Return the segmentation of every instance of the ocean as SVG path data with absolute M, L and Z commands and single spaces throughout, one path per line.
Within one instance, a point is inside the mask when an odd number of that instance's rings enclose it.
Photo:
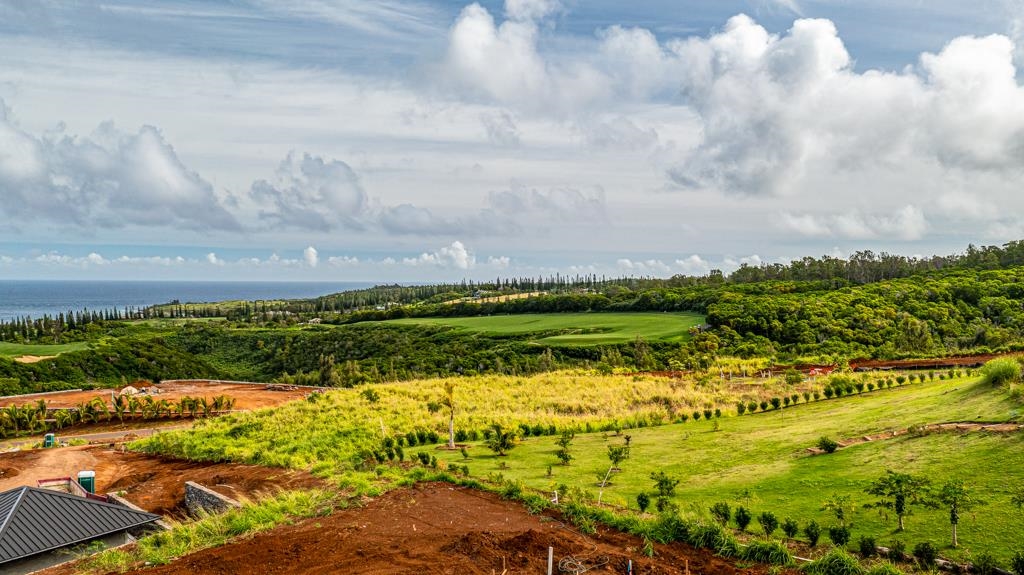
M 229 300 L 295 299 L 309 298 L 344 291 L 373 287 L 373 282 L 253 282 L 249 281 L 215 282 L 189 281 L 170 282 L 158 281 L 94 281 L 0 280 L 0 321 L 27 316 L 34 318 L 82 309 L 97 310 L 131 307 L 136 308 L 178 300 L 183 303 L 190 302 L 196 303 Z

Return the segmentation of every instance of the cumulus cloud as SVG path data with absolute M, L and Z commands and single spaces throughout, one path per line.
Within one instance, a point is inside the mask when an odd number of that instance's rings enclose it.
M 927 219 L 922 210 L 915 206 L 908 205 L 891 213 L 867 214 L 856 212 L 826 215 L 796 214 L 782 213 L 779 223 L 785 229 L 807 237 L 836 237 L 850 239 L 865 239 L 884 238 L 906 240 L 917 240 L 924 236 L 929 226 Z
M 476 258 L 461 241 L 454 241 L 449 245 L 432 252 L 425 252 L 414 258 L 406 258 L 402 259 L 403 264 L 411 266 L 436 266 L 466 270 L 473 268 L 476 263 Z
M 259 180 L 253 183 L 250 192 L 250 197 L 263 206 L 259 216 L 283 228 L 329 231 L 341 228 L 362 229 L 361 220 L 366 213 L 368 206 L 367 196 L 355 172 L 347 163 L 337 160 L 328 160 L 307 154 L 299 155 L 293 152 L 288 155 L 277 168 L 275 181 Z
M 185 166 L 157 127 L 145 126 L 133 134 L 120 131 L 111 123 L 102 124 L 89 138 L 65 134 L 62 127 L 41 136 L 30 134 L 16 124 L 4 102 L 0 99 L 0 192 L 3 196 L 0 212 L 12 220 L 21 222 L 43 220 L 86 229 L 97 227 L 114 228 L 129 226 L 170 227 L 193 230 L 240 230 L 240 225 L 222 204 L 210 183 Z
M 504 270 L 509 268 L 511 264 L 511 259 L 507 256 L 489 256 L 487 261 L 487 265 L 495 269 Z
M 314 268 L 318 266 L 319 260 L 319 255 L 317 250 L 313 246 L 309 246 L 303 250 L 303 258 L 305 262 L 309 267 Z
M 642 260 L 633 260 L 626 258 L 621 258 L 616 261 L 617 267 L 625 273 L 634 274 L 632 273 L 647 275 L 665 275 L 671 273 L 672 268 L 661 260 L 654 259 Z
M 219 258 L 214 252 L 211 252 L 206 255 L 206 260 L 209 264 L 221 266 L 225 264 L 225 261 Z
M 703 276 L 708 274 L 711 269 L 711 264 L 696 254 L 694 254 L 686 258 L 675 260 L 675 265 L 683 275 L 698 276 Z

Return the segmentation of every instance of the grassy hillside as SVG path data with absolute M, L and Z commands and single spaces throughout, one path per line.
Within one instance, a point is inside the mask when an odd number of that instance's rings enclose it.
M 558 335 L 544 335 L 533 340 L 537 343 L 548 345 L 599 345 L 631 342 L 639 337 L 649 341 L 683 341 L 689 337 L 688 330 L 704 322 L 703 316 L 691 313 L 557 313 L 553 314 L 531 314 L 450 318 L 417 318 L 394 320 L 387 323 L 448 326 L 489 335 L 550 334 L 557 331 Z
M 468 464 L 474 476 L 499 474 L 545 491 L 561 484 L 597 492 L 598 477 L 608 469 L 607 446 L 623 444 L 625 433 L 631 436 L 632 453 L 603 495 L 606 502 L 635 507 L 636 494 L 653 489 L 649 474 L 660 470 L 682 479 L 675 500 L 685 514 L 700 515 L 717 500 L 805 522 L 813 519 L 826 526 L 834 522 L 820 506 L 832 494 L 849 495 L 858 509 L 852 512 L 854 540 L 862 534 L 874 535 L 881 545 L 897 539 L 913 544 L 927 539 L 942 548 L 948 545 L 948 511 L 919 509 L 908 521 L 908 532 L 894 534 L 895 519 L 861 507 L 872 499 L 863 492 L 868 483 L 889 468 L 927 476 L 938 485 L 950 478 L 963 478 L 991 504 L 963 516 L 959 532 L 965 549 L 990 552 L 1005 563 L 1019 539 L 1016 528 L 1024 517 L 1009 505 L 1010 490 L 1024 484 L 1024 435 L 979 432 L 909 435 L 854 445 L 829 455 L 811 455 L 807 450 L 824 434 L 837 439 L 854 438 L 922 424 L 954 421 L 1019 422 L 1022 406 L 1019 399 L 967 377 L 932 381 L 808 403 L 801 398 L 796 407 L 736 417 L 735 402 L 765 399 L 789 391 L 820 390 L 824 382 L 807 382 L 795 390 L 778 379 L 766 383 L 749 380 L 691 382 L 565 372 L 525 378 L 484 377 L 406 382 L 335 391 L 318 398 L 271 410 L 201 422 L 193 431 L 165 433 L 136 444 L 147 451 L 197 459 L 230 460 L 304 468 L 347 482 L 373 481 L 358 471 L 380 454 L 382 437 L 403 438 L 407 459 L 423 447 L 410 445 L 404 437 L 418 428 L 434 433 L 425 452 L 456 465 Z M 492 455 L 471 433 L 492 422 L 500 422 L 529 436 L 505 458 Z M 448 417 L 440 402 L 445 381 L 455 384 L 459 441 L 469 444 L 470 458 L 435 448 L 433 441 L 443 441 Z M 554 432 L 568 428 L 579 429 L 571 450 L 576 459 L 568 467 L 557 464 Z M 684 414 L 721 406 L 723 417 L 678 423 Z
M 651 472 L 662 471 L 681 479 L 676 500 L 683 509 L 703 513 L 718 500 L 745 506 L 757 515 L 764 510 L 795 519 L 802 525 L 812 519 L 825 526 L 836 521 L 820 507 L 831 494 L 848 495 L 858 509 L 852 513 L 854 541 L 862 534 L 872 535 L 882 544 L 901 539 L 911 548 L 919 541 L 931 541 L 941 549 L 949 545 L 948 510 L 915 510 L 905 533 L 894 533 L 895 516 L 861 508 L 873 499 L 863 492 L 868 483 L 889 469 L 923 475 L 939 485 L 951 478 L 963 478 L 990 504 L 964 516 L 960 525 L 961 544 L 968 550 L 991 552 L 1005 562 L 1020 539 L 1024 516 L 1009 506 L 1011 489 L 1024 486 L 1024 433 L 1003 434 L 982 432 L 909 435 L 851 446 L 829 455 L 812 455 L 807 451 L 823 434 L 836 439 L 853 438 L 930 423 L 958 421 L 1020 422 L 1023 405 L 1003 392 L 966 377 L 883 390 L 831 401 L 814 402 L 783 410 L 717 421 L 693 423 L 632 430 L 631 455 L 604 494 L 604 500 L 636 508 L 636 494 L 652 491 Z M 608 469 L 607 446 L 623 444 L 622 437 L 601 433 L 576 436 L 571 452 L 577 457 L 568 467 L 557 464 L 554 439 L 530 439 L 501 459 L 482 447 L 473 447 L 471 466 L 477 474 L 500 473 L 539 489 L 553 489 L 558 483 L 598 492 L 597 477 Z M 461 455 L 438 451 L 436 456 L 462 464 Z

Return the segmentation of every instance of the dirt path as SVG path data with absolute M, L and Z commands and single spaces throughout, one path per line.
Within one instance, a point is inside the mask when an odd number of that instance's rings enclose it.
M 223 547 L 201 551 L 164 566 L 132 572 L 141 575 L 181 575 L 199 573 L 214 575 L 308 575 L 330 573 L 356 573 L 370 575 L 414 574 L 507 575 L 546 573 L 548 546 L 554 547 L 555 573 L 559 573 L 558 563 L 570 557 L 594 568 L 587 573 L 625 573 L 628 560 L 633 560 L 633 574 L 684 574 L 687 562 L 692 575 L 762 575 L 768 571 L 763 565 L 740 568 L 726 560 L 681 544 L 657 545 L 654 559 L 644 556 L 640 539 L 601 527 L 595 536 L 586 537 L 553 518 L 528 514 L 522 506 L 502 500 L 491 494 L 444 484 L 423 484 L 391 492 L 361 508 L 343 511 L 257 535 Z M 47 571 L 45 575 L 62 575 L 74 572 L 69 567 Z
M 179 516 L 184 497 L 184 481 L 192 480 L 233 498 L 255 498 L 261 493 L 279 490 L 318 487 L 324 485 L 320 480 L 306 473 L 254 466 L 225 463 L 200 463 L 157 457 L 100 446 L 83 446 L 66 448 L 31 450 L 0 454 L 0 491 L 27 485 L 35 487 L 37 480 L 61 477 L 75 477 L 80 470 L 92 470 L 96 472 L 96 488 L 98 493 L 122 492 L 128 500 L 148 511 L 164 515 Z
M 157 385 L 162 392 L 153 396 L 157 400 L 165 399 L 174 402 L 185 396 L 210 398 L 220 395 L 226 395 L 236 399 L 234 410 L 251 410 L 275 406 L 290 401 L 303 398 L 311 392 L 311 388 L 281 389 L 268 389 L 267 384 L 259 384 L 220 382 L 212 382 L 204 380 L 170 381 Z M 48 408 L 70 408 L 98 397 L 104 399 L 109 405 L 112 392 L 116 393 L 120 389 L 96 389 L 90 390 L 33 394 L 29 396 L 13 396 L 0 399 L 0 406 L 33 404 L 41 399 L 45 401 Z M 138 383 L 135 387 L 150 385 Z

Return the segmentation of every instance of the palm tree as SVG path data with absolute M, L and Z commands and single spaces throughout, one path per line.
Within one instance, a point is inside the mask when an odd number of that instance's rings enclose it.
M 442 405 L 448 409 L 449 413 L 449 435 L 448 448 L 455 450 L 454 418 L 456 407 L 454 395 L 454 382 L 449 379 L 444 382 L 443 387 L 444 395 L 441 401 Z
M 493 451 L 499 456 L 505 456 L 508 451 L 514 448 L 517 444 L 517 433 L 513 430 L 505 430 L 499 423 L 493 423 L 489 431 L 485 443 L 487 447 Z

